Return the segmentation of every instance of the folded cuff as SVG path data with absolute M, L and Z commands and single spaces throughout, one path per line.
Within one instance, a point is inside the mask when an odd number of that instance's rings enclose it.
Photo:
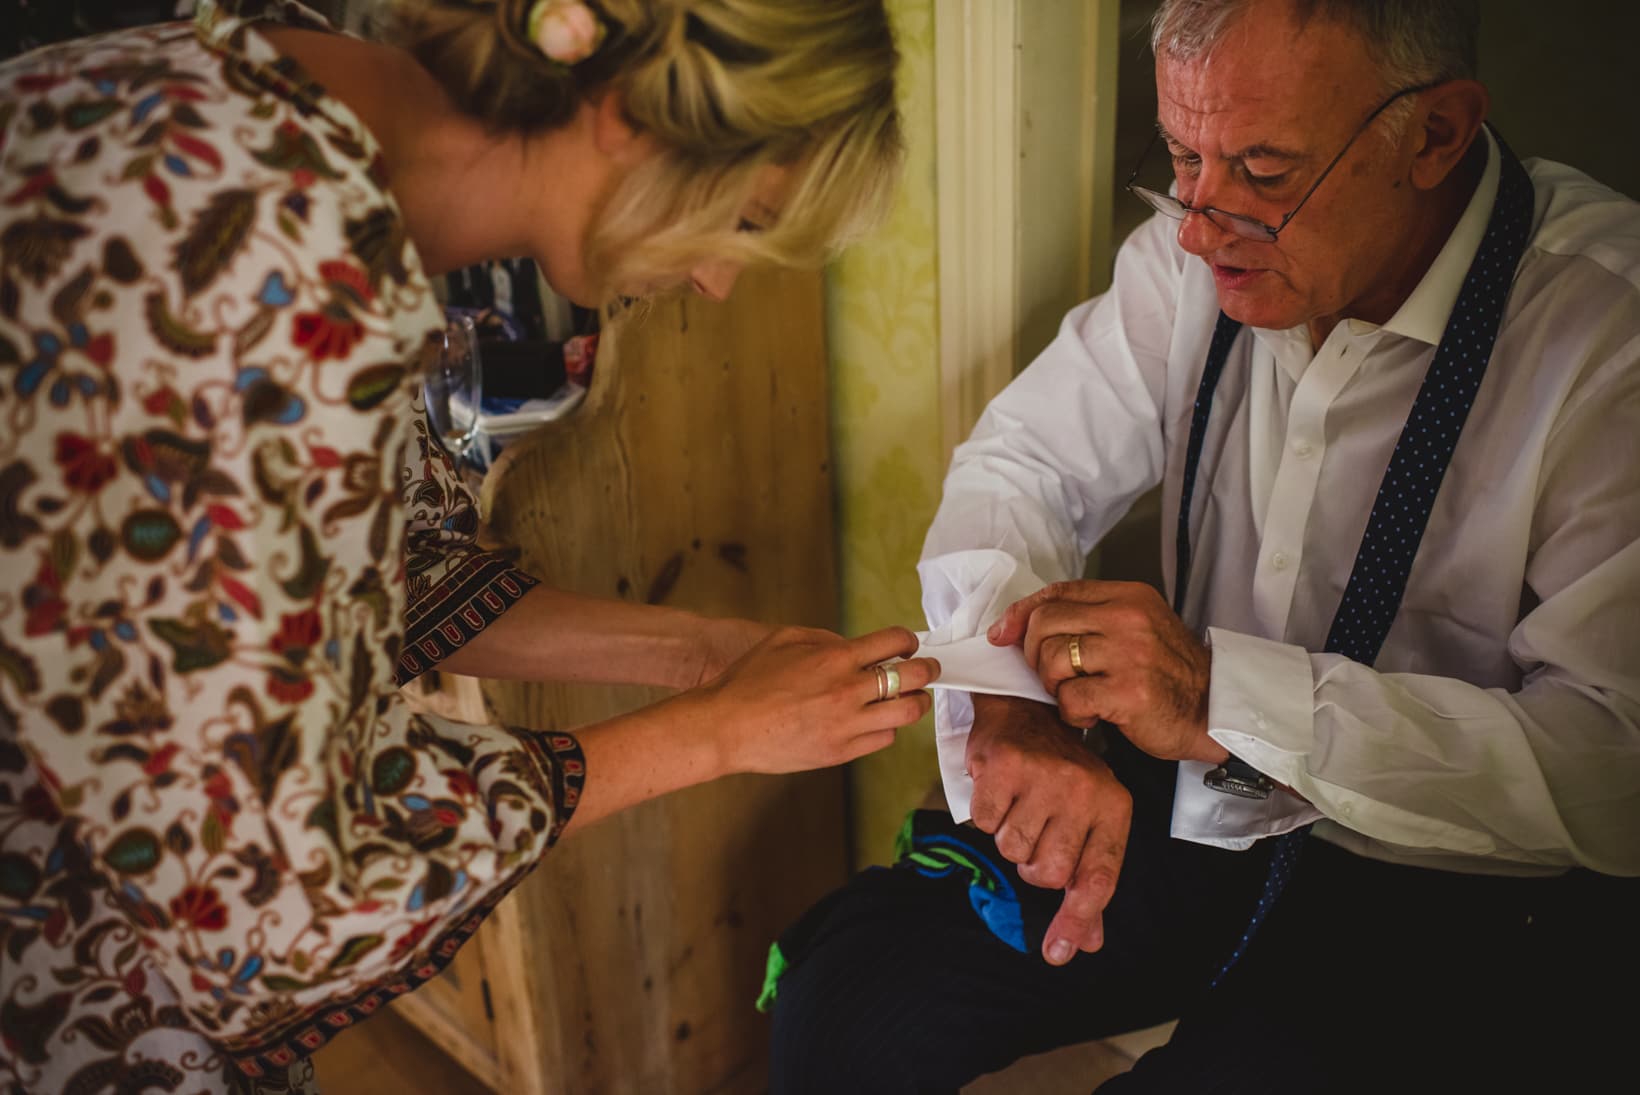
M 1291 786 L 1298 783 L 1314 744 L 1314 683 L 1309 654 L 1304 648 L 1210 627 L 1207 635 L 1212 657 L 1208 715 L 1209 735 L 1233 754 L 1277 782 Z

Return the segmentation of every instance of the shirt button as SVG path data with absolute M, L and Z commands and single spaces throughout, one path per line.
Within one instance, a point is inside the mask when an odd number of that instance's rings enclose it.
M 1314 446 L 1307 440 L 1300 439 L 1295 441 L 1292 446 L 1292 450 L 1295 455 L 1302 459 L 1306 459 L 1311 456 L 1314 451 Z
M 1285 570 L 1289 564 L 1289 557 L 1283 552 L 1277 551 L 1272 554 L 1269 561 L 1272 568 L 1278 571 Z

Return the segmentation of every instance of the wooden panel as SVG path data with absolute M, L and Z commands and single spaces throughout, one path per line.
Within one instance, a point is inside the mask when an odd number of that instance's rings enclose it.
M 366 1022 L 343 1030 L 313 1056 L 319 1090 L 327 1095 L 486 1095 L 496 1090 L 494 1083 L 485 1084 L 457 1065 L 450 1057 L 436 1049 L 417 1027 L 406 1021 L 404 1006 L 423 995 L 419 992 L 402 998 Z
M 820 280 L 813 272 L 745 276 L 729 306 L 693 299 L 665 303 L 605 334 L 589 399 L 576 415 L 508 448 L 485 482 L 484 509 L 497 536 L 521 546 L 525 567 L 564 588 L 781 622 L 836 626 L 837 605 Z M 648 803 L 579 833 L 548 856 L 482 936 L 513 984 L 504 994 L 491 971 L 492 998 L 513 1031 L 497 1039 L 505 1090 L 547 1092 L 754 1092 L 766 1086 L 766 1024 L 754 1009 L 768 944 L 788 922 L 845 876 L 842 772 L 834 771 L 787 777 L 738 777 Z M 501 718 L 523 726 L 572 728 L 634 708 L 654 697 L 646 689 L 491 683 L 485 687 Z
M 426 1039 L 461 1066 L 481 1084 L 494 1090 L 502 1090 L 502 1074 L 495 1048 L 495 1029 L 482 998 L 483 966 L 480 940 L 474 939 L 468 944 L 440 977 L 414 993 L 400 998 L 393 1006 L 395 1013 L 418 1029 Z

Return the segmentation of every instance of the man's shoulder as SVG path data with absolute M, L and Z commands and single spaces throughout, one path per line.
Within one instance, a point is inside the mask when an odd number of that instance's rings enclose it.
M 1568 406 L 1599 402 L 1613 407 L 1632 406 L 1632 396 L 1640 386 L 1640 297 L 1640 204 L 1572 167 L 1545 159 L 1525 162 L 1535 188 L 1535 227 L 1510 295 L 1511 320 L 1527 328 L 1531 352 L 1517 358 L 1518 364 L 1529 367 L 1535 384 L 1543 384 L 1550 374 L 1560 375 L 1566 381 L 1563 393 Z
M 1530 159 L 1524 162 L 1535 188 L 1535 230 L 1528 247 L 1528 262 L 1542 262 L 1552 269 L 1556 277 L 1572 277 L 1588 290 L 1601 286 L 1617 298 L 1640 295 L 1640 203 L 1570 166 L 1552 160 Z

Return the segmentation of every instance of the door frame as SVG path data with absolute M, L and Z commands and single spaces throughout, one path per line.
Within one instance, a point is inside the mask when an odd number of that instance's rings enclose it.
M 965 438 L 985 406 L 1049 340 L 1065 310 L 1109 284 L 1120 0 L 934 0 L 939 342 L 942 441 L 945 458 Z

